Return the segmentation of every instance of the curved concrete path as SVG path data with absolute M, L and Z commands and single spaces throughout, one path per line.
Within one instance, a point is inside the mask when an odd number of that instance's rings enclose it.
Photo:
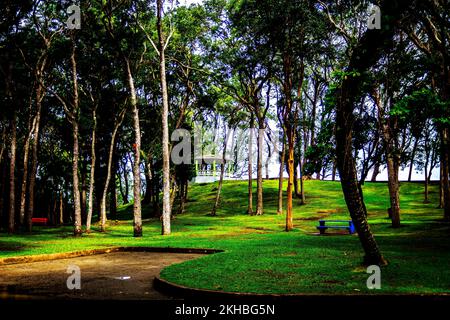
M 155 290 L 153 286 L 153 280 L 164 267 L 202 256 L 201 254 L 187 253 L 132 252 L 115 252 L 111 253 L 63 259 L 6 265 L 0 266 L 0 298 L 22 298 L 24 294 L 29 298 L 84 299 L 127 299 L 138 300 L 147 299 L 152 300 L 173 298 Z M 66 273 L 69 265 L 75 265 L 79 267 L 81 272 L 81 290 L 68 290 L 66 283 L 70 274 Z

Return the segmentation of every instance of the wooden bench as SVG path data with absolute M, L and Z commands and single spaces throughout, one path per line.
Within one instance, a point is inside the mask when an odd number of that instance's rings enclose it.
M 48 218 L 37 218 L 33 217 L 32 220 L 32 224 L 35 225 L 33 224 L 47 225 L 48 223 Z
M 315 227 L 320 231 L 320 234 L 324 234 L 327 228 L 328 229 L 344 229 L 348 230 L 349 234 L 353 234 L 356 231 L 352 220 L 319 220 L 319 226 Z M 331 225 L 329 224 L 332 223 Z

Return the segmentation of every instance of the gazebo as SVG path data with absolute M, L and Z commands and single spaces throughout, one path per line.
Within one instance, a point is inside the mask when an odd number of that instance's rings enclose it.
M 195 171 L 196 173 L 195 182 L 210 182 L 218 180 L 220 175 L 220 166 L 223 162 L 223 158 L 221 156 L 211 155 L 203 155 L 201 156 L 195 157 Z M 234 163 L 231 158 L 226 156 L 225 159 L 225 167 L 224 178 L 232 179 L 232 174 Z

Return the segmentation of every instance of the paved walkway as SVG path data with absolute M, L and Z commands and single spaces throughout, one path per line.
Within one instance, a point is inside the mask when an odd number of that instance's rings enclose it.
M 22 294 L 39 298 L 88 299 L 170 299 L 172 298 L 156 291 L 153 287 L 153 278 L 158 275 L 163 268 L 170 265 L 203 256 L 200 254 L 165 253 L 147 252 L 117 252 L 112 253 L 65 259 L 8 265 L 0 266 L 0 297 L 15 297 L 20 298 Z M 66 284 L 67 278 L 71 275 L 66 272 L 69 265 L 77 265 L 81 271 L 81 290 L 69 290 Z

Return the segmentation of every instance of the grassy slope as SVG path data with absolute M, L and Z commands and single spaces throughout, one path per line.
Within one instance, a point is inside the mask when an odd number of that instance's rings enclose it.
M 70 236 L 71 228 L 41 228 L 33 235 L 0 236 L 0 257 L 70 251 L 116 245 L 196 247 L 223 249 L 227 252 L 207 256 L 168 267 L 162 271 L 162 278 L 187 286 L 219 290 L 264 293 L 339 292 L 345 293 L 370 292 L 366 287 L 367 274 L 361 266 L 362 252 L 357 236 L 315 236 L 318 218 L 338 218 L 349 219 L 339 182 L 305 181 L 307 203 L 304 207 L 295 205 L 294 219 L 295 231 L 288 233 L 284 232 L 284 216 L 276 216 L 277 181 L 266 181 L 264 185 L 265 214 L 259 217 L 246 215 L 246 182 L 225 182 L 220 210 L 217 217 L 206 216 L 212 205 L 215 184 L 191 186 L 187 213 L 173 219 L 173 235 L 169 237 L 160 236 L 160 220 L 150 220 L 144 224 L 144 238 L 132 239 L 132 224 L 129 220 L 113 223 L 105 234 L 95 232 L 76 240 Z M 382 270 L 382 289 L 375 293 L 398 292 L 410 292 L 423 293 L 450 292 L 450 256 L 449 225 L 440 221 L 443 211 L 436 209 L 437 197 L 436 185 L 431 188 L 431 204 L 423 204 L 422 185 L 403 183 L 401 189 L 403 228 L 393 230 L 385 217 L 388 204 L 387 185 L 379 183 L 367 183 L 364 192 L 371 225 L 382 250 L 390 264 Z M 132 206 L 127 206 L 119 210 L 121 216 L 128 217 Z

